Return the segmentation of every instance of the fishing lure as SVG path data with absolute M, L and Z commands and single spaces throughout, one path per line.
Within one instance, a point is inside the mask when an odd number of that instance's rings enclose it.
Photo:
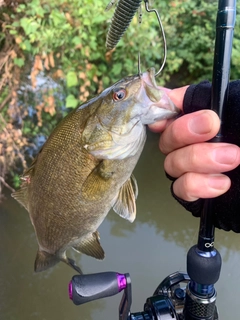
M 119 0 L 111 23 L 110 28 L 107 35 L 106 44 L 107 49 L 110 50 L 114 48 L 117 44 L 121 38 L 128 27 L 134 15 L 140 6 L 142 1 L 143 0 Z M 117 0 L 112 0 L 108 5 L 106 9 L 107 10 L 108 10 L 113 6 L 116 1 Z
M 107 49 L 111 50 L 116 46 L 119 41 L 129 25 L 136 11 L 141 8 L 141 0 L 119 0 L 111 23 L 110 28 L 107 35 L 106 44 Z M 144 0 L 145 4 L 145 8 L 148 13 L 153 12 L 155 13 L 159 24 L 162 35 L 163 43 L 163 49 L 164 51 L 162 64 L 158 72 L 154 75 L 156 76 L 160 74 L 164 66 L 166 61 L 167 53 L 166 39 L 163 26 L 159 15 L 157 9 L 149 9 L 148 5 L 150 0 Z M 115 4 L 117 0 L 111 0 L 106 9 L 108 10 Z M 140 52 L 138 55 L 138 71 L 141 75 L 140 60 Z M 142 14 L 140 10 L 139 24 L 141 22 L 141 18 Z

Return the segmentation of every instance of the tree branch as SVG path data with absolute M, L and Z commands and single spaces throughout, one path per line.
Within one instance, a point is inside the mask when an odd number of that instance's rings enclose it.
M 4 107 L 11 99 L 11 93 L 8 94 L 8 95 L 3 101 L 0 105 L 0 112 Z
M 13 192 L 16 190 L 14 189 L 5 181 L 3 177 L 0 177 L 0 181 L 2 184 Z

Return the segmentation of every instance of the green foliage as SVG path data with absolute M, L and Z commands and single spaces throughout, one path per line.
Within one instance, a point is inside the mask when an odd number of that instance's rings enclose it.
M 197 82 L 206 79 L 211 80 L 212 76 L 212 70 L 214 49 L 215 31 L 218 1 L 208 0 L 189 1 L 189 0 L 168 1 L 168 9 L 164 16 L 164 24 L 166 27 L 166 31 L 168 43 L 168 55 L 167 66 L 165 70 L 167 75 L 166 79 L 176 86 L 182 85 L 188 83 Z M 236 25 L 232 59 L 233 63 L 231 73 L 232 78 L 240 78 L 239 65 L 239 48 L 239 15 L 237 15 L 237 21 Z M 239 2 L 238 5 L 238 10 L 240 7 Z
M 8 51 L 9 57 L 7 63 L 3 63 L 5 73 L 0 69 L 0 74 L 4 80 L 0 80 L 0 104 L 12 93 L 11 105 L 15 102 L 16 115 L 21 115 L 23 124 L 21 132 L 28 140 L 33 141 L 37 135 L 42 134 L 47 136 L 56 124 L 66 113 L 68 108 L 74 108 L 124 76 L 137 73 L 138 52 L 141 53 L 141 70 L 154 66 L 158 70 L 161 65 L 163 57 L 163 50 L 162 39 L 155 14 L 143 11 L 142 22 L 139 26 L 137 14 L 133 19 L 128 29 L 117 46 L 116 50 L 106 52 L 105 43 L 107 33 L 114 10 L 106 12 L 105 8 L 110 0 L 27 0 L 15 8 L 11 7 L 4 9 L 0 16 L 3 32 L 0 37 L 0 50 Z M 152 5 L 159 11 L 166 34 L 168 52 L 166 65 L 161 75 L 157 79 L 160 85 L 166 85 L 173 87 L 207 79 L 211 80 L 213 59 L 217 0 L 155 0 Z M 238 13 L 233 46 L 231 78 L 240 78 L 240 58 L 239 15 Z M 22 76 L 21 81 L 25 81 L 29 75 L 31 69 L 31 84 L 34 90 L 26 90 L 20 94 L 17 90 L 20 85 L 19 77 L 15 73 Z M 54 80 L 54 85 L 50 85 L 48 89 L 37 86 L 37 78 L 39 74 Z M 13 109 L 9 108 L 8 113 L 5 107 L 6 121 L 14 123 Z M 9 43 L 14 45 L 6 48 Z M 7 75 L 7 81 L 3 77 Z M 29 95 L 26 100 L 27 91 Z M 238 12 L 240 7 L 238 2 Z
M 13 173 L 13 176 L 12 181 L 15 188 L 19 188 L 21 183 L 21 182 L 20 178 L 18 174 Z
M 23 65 L 24 67 L 24 59 L 22 58 L 14 58 L 14 64 L 21 68 Z
M 73 96 L 75 95 L 69 94 L 66 99 L 66 107 L 69 108 L 76 108 L 78 104 L 78 100 Z
M 76 86 L 78 83 L 77 75 L 76 72 L 72 71 L 69 71 L 67 74 L 66 80 L 67 82 L 67 87 L 69 87 Z
M 55 0 L 47 2 L 42 0 L 33 0 L 27 3 L 20 4 L 11 16 L 14 21 L 8 28 L 18 41 L 19 45 L 25 56 L 29 55 L 33 57 L 38 53 L 44 60 L 44 55 L 53 54 L 56 67 L 60 67 L 66 79 L 66 85 L 69 90 L 69 94 L 74 94 L 77 100 L 78 89 L 73 92 L 72 87 L 81 87 L 87 79 L 91 82 L 85 89 L 94 94 L 98 91 L 99 83 L 101 79 L 104 87 L 117 80 L 123 76 L 137 72 L 137 54 L 141 52 L 142 69 L 152 66 L 159 68 L 163 53 L 159 28 L 154 14 L 148 14 L 143 10 L 143 23 L 139 26 L 137 17 L 134 18 L 129 28 L 113 53 L 106 55 L 105 42 L 107 30 L 114 10 L 107 12 L 105 10 L 108 0 L 85 0 L 59 1 Z M 211 0 L 200 0 L 196 1 L 184 0 L 169 1 L 165 0 L 155 0 L 154 5 L 160 12 L 166 34 L 168 50 L 167 64 L 159 81 L 163 84 L 172 80 L 174 84 L 179 85 L 211 77 L 214 44 L 215 26 L 217 7 L 217 1 Z M 233 70 L 232 74 L 234 78 L 239 77 L 239 48 L 240 44 L 239 31 L 239 23 L 237 23 L 233 51 Z M 19 67 L 23 67 L 24 57 L 17 57 L 14 61 Z M 78 78 L 79 71 L 83 71 L 86 77 Z M 93 81 L 94 74 L 99 81 Z M 45 71 L 49 71 L 45 65 Z

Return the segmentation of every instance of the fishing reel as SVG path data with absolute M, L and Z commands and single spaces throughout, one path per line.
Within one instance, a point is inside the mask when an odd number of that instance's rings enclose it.
M 198 296 L 192 293 L 191 282 L 190 278 L 187 273 L 176 272 L 170 275 L 163 280 L 156 289 L 152 296 L 147 299 L 142 312 L 131 313 L 130 310 L 132 302 L 131 280 L 129 274 L 121 274 L 113 272 L 105 272 L 96 274 L 80 275 L 74 276 L 69 284 L 69 296 L 73 303 L 78 305 L 117 294 L 123 290 L 123 294 L 119 308 L 119 320 L 168 320 L 172 319 L 185 320 L 198 320 L 202 319 L 213 320 L 218 320 L 218 313 L 215 305 L 216 297 L 216 293 L 214 289 L 212 295 Z

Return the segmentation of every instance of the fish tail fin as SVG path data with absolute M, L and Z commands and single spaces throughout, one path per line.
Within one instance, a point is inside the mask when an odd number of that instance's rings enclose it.
M 64 254 L 60 259 L 61 261 L 65 263 L 79 273 L 80 275 L 83 274 L 83 273 L 80 267 L 77 266 L 75 261 L 74 260 L 69 258 Z
M 46 270 L 51 267 L 52 267 L 57 264 L 60 260 L 58 256 L 53 254 L 48 253 L 44 251 L 38 250 L 37 255 L 35 260 L 34 269 L 35 272 L 40 272 Z

